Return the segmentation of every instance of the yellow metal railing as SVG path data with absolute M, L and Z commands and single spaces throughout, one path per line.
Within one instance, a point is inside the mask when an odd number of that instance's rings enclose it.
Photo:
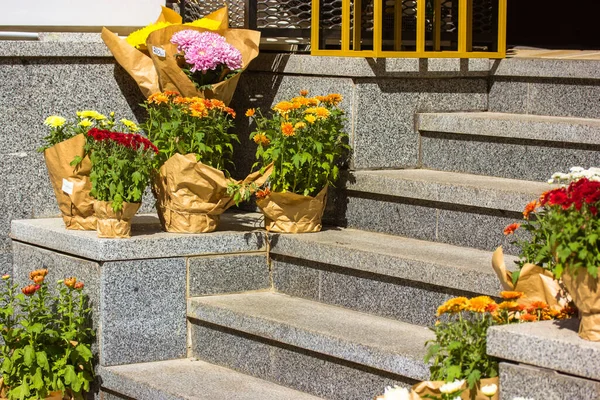
M 322 28 L 321 11 L 321 3 L 328 0 L 312 0 L 311 54 L 321 56 L 336 56 L 386 58 L 504 58 L 506 54 L 506 20 L 507 0 L 496 0 L 497 26 L 497 36 L 492 37 L 494 44 L 489 51 L 473 46 L 473 0 L 451 0 L 458 4 L 458 34 L 454 46 L 443 45 L 442 36 L 442 2 L 446 3 L 450 0 L 430 0 L 426 7 L 426 0 L 416 0 L 416 28 L 415 37 L 411 42 L 403 37 L 403 0 L 393 0 L 393 9 L 389 8 L 390 0 L 369 0 L 373 15 L 372 29 L 366 30 L 362 27 L 362 5 L 368 0 L 342 0 L 341 30 Z M 386 39 L 384 48 L 383 28 L 384 10 L 387 16 L 393 15 L 393 38 Z

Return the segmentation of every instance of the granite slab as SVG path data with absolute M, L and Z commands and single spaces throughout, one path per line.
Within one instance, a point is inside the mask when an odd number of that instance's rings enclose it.
M 560 321 L 546 321 L 531 323 L 500 326 L 490 328 L 488 332 L 487 349 L 488 354 L 506 360 L 523 363 L 554 370 L 577 376 L 596 380 L 600 380 L 600 364 L 598 360 L 600 356 L 600 343 L 583 340 L 578 335 L 579 319 Z
M 66 230 L 61 219 L 57 218 L 45 219 L 19 220 L 12 223 L 11 237 L 15 240 L 97 261 L 107 261 L 192 256 L 196 255 L 232 253 L 259 251 L 265 249 L 264 233 L 257 230 L 260 215 L 256 213 L 225 213 L 216 232 L 201 234 L 178 234 L 162 232 L 157 216 L 147 215 L 136 216 L 133 221 L 132 237 L 128 239 L 99 239 L 95 231 L 80 231 Z

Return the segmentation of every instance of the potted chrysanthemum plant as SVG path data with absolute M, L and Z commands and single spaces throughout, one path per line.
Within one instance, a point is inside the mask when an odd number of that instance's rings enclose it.
M 529 231 L 529 238 L 515 241 L 521 250 L 519 266 L 528 263 L 534 263 L 552 272 L 556 279 L 561 279 L 568 292 L 579 310 L 581 321 L 579 331 L 580 337 L 589 340 L 600 341 L 600 290 L 598 278 L 598 268 L 600 264 L 600 219 L 598 215 L 600 208 L 600 168 L 592 168 L 585 170 L 579 167 L 573 167 L 569 174 L 555 173 L 549 183 L 558 183 L 560 186 L 546 192 L 527 205 L 522 224 L 515 223 L 506 228 L 505 233 L 511 234 L 520 229 Z
M 152 170 L 154 156 L 158 153 L 158 149 L 145 137 L 139 134 L 115 132 L 93 128 L 86 133 L 89 139 L 85 147 L 91 161 L 91 169 L 90 173 L 91 187 L 90 195 L 94 198 L 94 211 L 97 218 L 97 232 L 99 237 L 108 238 L 128 238 L 131 233 L 131 220 L 141 205 L 143 193 L 148 184 Z
M 344 163 L 349 151 L 348 137 L 343 128 L 344 112 L 339 106 L 343 96 L 336 94 L 330 94 L 326 96 L 307 97 L 308 91 L 301 91 L 301 95 L 288 101 L 282 101 L 275 105 L 271 116 L 264 116 L 259 110 L 251 109 L 247 111 L 246 115 L 253 118 L 257 129 L 251 133 L 251 139 L 258 145 L 256 153 L 257 163 L 254 165 L 264 168 L 272 164 L 272 172 L 264 189 L 257 192 L 257 204 L 265 216 L 265 226 L 268 231 L 287 233 L 315 232 L 320 230 L 322 226 L 321 221 L 326 203 L 327 189 L 329 185 L 334 185 L 339 176 L 340 165 Z
M 84 155 L 85 135 L 91 129 L 96 128 L 108 130 L 121 129 L 132 132 L 137 130 L 136 124 L 132 121 L 121 119 L 120 123 L 115 121 L 114 112 L 106 116 L 94 110 L 85 110 L 76 112 L 76 116 L 72 121 L 57 115 L 47 117 L 44 123 L 49 129 L 49 133 L 44 139 L 45 143 L 38 151 L 43 152 L 49 175 L 62 217 L 67 229 L 74 230 L 96 230 L 96 220 L 93 209 L 93 199 L 89 194 L 91 187 L 89 177 L 91 166 L 90 159 Z

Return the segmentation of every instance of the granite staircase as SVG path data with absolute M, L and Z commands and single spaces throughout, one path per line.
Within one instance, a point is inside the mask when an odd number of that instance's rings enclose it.
M 15 275 L 25 282 L 28 271 L 42 264 L 50 268 L 51 279 L 67 273 L 84 279 L 93 304 L 98 335 L 100 399 L 119 399 L 371 399 L 389 385 L 409 386 L 430 376 L 423 359 L 438 305 L 455 296 L 497 295 L 501 287 L 491 267 L 491 251 L 503 244 L 509 267 L 517 251 L 503 234 L 503 227 L 520 219 L 524 205 L 550 187 L 545 181 L 554 171 L 565 171 L 573 165 L 600 166 L 600 120 L 592 119 L 591 103 L 570 111 L 557 94 L 541 105 L 533 101 L 533 79 L 519 69 L 517 78 L 494 77 L 489 91 L 487 111 L 438 112 L 415 109 L 416 163 L 375 170 L 359 165 L 348 177 L 344 188 L 335 192 L 328 213 L 329 226 L 317 234 L 293 235 L 267 234 L 260 229 L 260 216 L 254 213 L 228 213 L 218 232 L 200 235 L 163 234 L 154 217 L 137 218 L 132 239 L 117 241 L 96 239 L 95 233 L 65 231 L 58 219 L 14 220 L 12 230 Z M 536 399 L 598 399 L 600 374 L 593 361 L 600 350 L 596 344 L 580 343 L 571 327 L 545 323 L 495 329 L 490 335 L 489 353 L 504 359 L 501 370 L 502 400 L 524 395 Z M 563 76 L 562 91 L 571 88 Z M 510 103 L 518 92 L 520 104 Z M 546 105 L 549 116 L 539 115 Z

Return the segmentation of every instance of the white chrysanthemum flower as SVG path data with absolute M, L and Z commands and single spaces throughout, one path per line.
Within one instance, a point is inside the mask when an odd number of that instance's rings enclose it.
M 573 167 L 571 167 L 570 170 L 571 173 L 575 173 L 584 171 L 584 168 L 577 166 Z
M 490 397 L 494 396 L 497 393 L 498 387 L 496 384 L 491 384 L 489 385 L 488 385 L 481 387 L 481 394 L 482 392 L 485 396 Z
M 456 392 L 461 389 L 465 382 L 464 378 L 463 380 L 455 380 L 454 382 L 450 382 L 445 384 L 440 388 L 440 392 L 446 394 L 451 394 Z
M 388 386 L 385 390 L 384 394 L 377 399 L 384 400 L 410 400 L 409 391 L 408 389 L 397 386 L 392 387 Z
M 513 400 L 536 400 L 532 398 L 518 397 L 514 397 Z

